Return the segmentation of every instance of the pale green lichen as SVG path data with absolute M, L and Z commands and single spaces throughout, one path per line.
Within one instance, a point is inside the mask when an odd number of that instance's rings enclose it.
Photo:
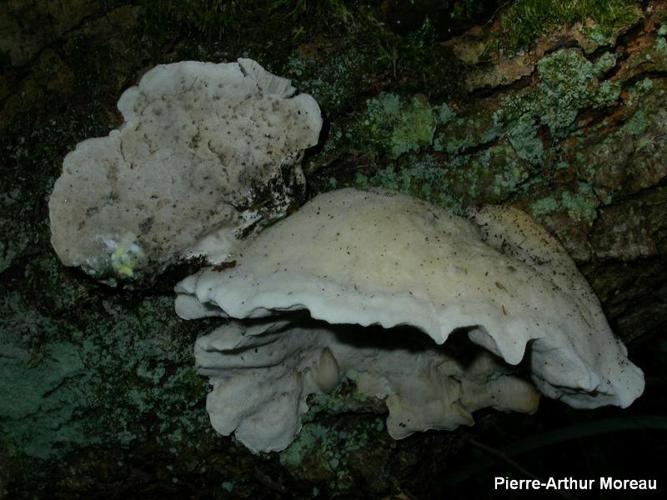
M 379 154 L 388 154 L 390 158 L 397 158 L 405 153 L 418 150 L 422 147 L 431 145 L 435 131 L 437 115 L 424 95 L 419 95 L 403 98 L 397 95 L 388 93 L 382 93 L 377 97 L 367 101 L 367 109 L 365 114 L 353 136 L 364 142 L 368 142 L 371 147 Z
M 500 203 L 508 198 L 530 177 L 532 168 L 524 162 L 512 146 L 500 143 L 466 159 L 468 184 L 476 186 L 475 193 L 471 192 L 471 201 L 475 202 L 479 195 L 488 203 Z
M 485 107 L 454 113 L 448 105 L 441 105 L 437 118 L 437 132 L 433 141 L 433 151 L 447 153 L 447 158 L 437 158 L 432 155 L 414 155 L 416 141 L 405 141 L 404 133 L 396 133 L 398 119 L 370 120 L 366 117 L 364 123 L 371 134 L 359 134 L 366 142 L 365 150 L 372 160 L 376 159 L 374 152 L 382 148 L 378 143 L 392 144 L 392 139 L 401 138 L 400 144 L 414 144 L 410 147 L 396 148 L 388 156 L 395 160 L 400 156 L 400 162 L 375 168 L 371 175 L 358 174 L 354 183 L 361 187 L 372 185 L 401 191 L 458 211 L 467 205 L 482 199 L 486 202 L 497 203 L 507 200 L 524 188 L 535 169 L 553 161 L 559 162 L 556 150 L 552 149 L 548 153 L 539 128 L 543 124 L 551 131 L 553 138 L 562 139 L 575 129 L 575 119 L 583 109 L 602 107 L 614 102 L 619 96 L 620 85 L 606 81 L 600 82 L 596 76 L 615 63 L 614 56 L 601 57 L 597 69 L 576 50 L 565 49 L 550 55 L 540 63 L 538 85 L 501 102 L 501 108 Z M 369 107 L 374 116 L 405 116 L 406 122 L 415 123 L 412 113 L 406 112 L 405 100 L 394 95 L 382 94 Z M 428 131 L 422 143 L 426 145 L 431 137 L 431 112 Z
M 660 168 L 664 164 L 665 150 L 664 133 L 667 122 L 663 104 L 667 89 L 661 80 L 642 79 L 631 88 L 623 110 L 623 121 L 603 122 L 579 135 L 577 141 L 570 142 L 564 152 L 569 157 L 575 159 L 575 166 L 579 178 L 593 185 L 598 196 L 603 203 L 610 204 L 619 195 L 624 197 L 654 183 L 659 177 Z
M 460 116 L 449 116 L 447 120 L 442 120 L 435 136 L 433 147 L 435 151 L 451 154 L 459 154 L 470 148 L 489 143 L 496 139 L 501 132 L 501 128 L 497 122 L 494 114 L 484 107 L 480 107 Z
M 631 88 L 631 92 L 633 93 L 633 97 L 638 97 L 645 94 L 653 89 L 654 85 L 652 79 L 647 77 L 639 81 Z
M 620 94 L 620 86 L 616 85 L 601 89 L 595 75 L 595 71 L 591 62 L 586 59 L 576 50 L 562 50 L 540 60 L 538 64 L 538 71 L 540 79 L 538 102 L 535 112 L 542 112 L 541 122 L 548 126 L 554 136 L 561 137 L 570 132 L 576 117 L 580 110 L 594 103 L 599 106 L 613 102 Z
M 533 216 L 539 218 L 557 212 L 559 209 L 559 204 L 557 200 L 550 196 L 543 198 L 539 199 L 532 203 L 529 208 L 530 211 Z
M 295 474 L 309 480 L 315 480 L 326 481 L 338 490 L 346 490 L 355 484 L 353 474 L 357 463 L 364 460 L 359 460 L 359 456 L 363 456 L 368 450 L 370 445 L 387 439 L 384 422 L 380 416 L 372 419 L 359 422 L 350 428 L 343 426 L 335 426 L 312 422 L 305 424 L 293 443 L 285 450 L 280 453 L 280 462 Z
M 623 129 L 628 131 L 631 134 L 637 136 L 642 135 L 646 131 L 647 125 L 647 121 L 646 116 L 643 110 L 639 110 L 627 121 L 623 128 Z
M 510 143 L 519 157 L 533 164 L 538 164 L 542 162 L 544 157 L 544 149 L 542 141 L 537 135 L 537 129 L 534 118 L 529 115 L 523 115 L 508 127 L 507 136 Z
M 621 84 L 601 78 L 617 63 L 615 54 L 605 53 L 594 62 L 589 61 L 579 49 L 561 49 L 543 58 L 537 65 L 537 84 L 503 99 L 488 101 L 493 105 L 459 109 L 454 113 L 450 107 L 441 106 L 445 116 L 438 123 L 432 149 L 441 155 L 409 153 L 392 163 L 373 168 L 370 175 L 358 174 L 355 180 L 357 186 L 379 186 L 400 191 L 460 212 L 471 203 L 500 203 L 513 199 L 529 197 L 531 190 L 544 185 L 544 179 L 555 170 L 562 170 L 566 176 L 572 170 L 579 172 L 582 182 L 543 199 L 533 200 L 530 210 L 537 216 L 563 212 L 577 221 L 590 226 L 596 218 L 600 200 L 591 186 L 596 168 L 581 151 L 575 151 L 576 163 L 571 164 L 570 148 L 584 141 L 577 131 L 577 119 L 583 111 L 602 108 L 616 104 L 620 98 Z M 642 114 L 637 114 L 623 128 L 634 134 L 643 135 Z M 402 114 L 401 100 L 395 98 L 385 103 L 384 108 Z M 651 82 L 647 81 L 637 85 L 644 92 L 650 91 Z M 579 138 L 573 142 L 564 141 L 569 137 Z
M 451 184 L 453 180 L 450 176 L 450 170 L 442 167 L 431 157 L 411 162 L 411 165 L 398 169 L 393 166 L 381 168 L 370 178 L 362 174 L 358 174 L 355 180 L 356 186 L 363 189 L 370 186 L 381 187 L 405 193 L 460 212 L 462 208 L 462 203 L 451 190 Z
M 598 24 L 594 24 L 594 25 L 586 29 L 585 32 L 589 39 L 597 46 L 609 46 L 613 45 L 615 38 L 613 34 Z
M 600 203 L 591 186 L 586 183 L 578 183 L 576 191 L 564 191 L 557 195 L 548 196 L 534 201 L 529 207 L 531 214 L 538 218 L 560 212 L 564 211 L 573 219 L 591 226 L 597 217 L 597 209 Z
M 514 163 L 509 165 L 498 173 L 496 173 L 491 184 L 491 190 L 495 198 L 491 198 L 491 201 L 500 201 L 509 197 L 511 193 L 515 192 L 520 184 L 528 178 L 530 174 L 527 170 L 518 164 Z
M 595 63 L 593 68 L 595 75 L 599 77 L 611 69 L 616 65 L 617 57 L 615 53 L 607 52 L 600 56 Z
M 444 103 L 439 106 L 437 114 L 438 121 L 440 125 L 445 125 L 457 116 L 455 112 L 451 109 L 447 103 Z
M 570 217 L 591 226 L 597 217 L 597 208 L 600 203 L 591 186 L 586 183 L 579 183 L 576 192 L 566 191 L 562 193 L 561 200 L 563 206 L 567 211 Z
M 557 139 L 562 139 L 574 130 L 576 118 L 582 110 L 589 107 L 598 108 L 613 104 L 620 96 L 621 88 L 618 83 L 608 81 L 600 82 L 597 77 L 599 70 L 576 49 L 562 49 L 540 60 L 538 66 L 539 84 L 522 95 L 514 96 L 505 100 L 499 121 L 509 129 L 518 121 L 526 122 L 531 119 L 548 127 L 552 136 Z
M 180 323 L 172 314 L 171 297 L 143 299 L 136 307 L 103 302 L 103 310 L 86 314 L 76 327 L 58 322 L 33 309 L 19 296 L 10 294 L 1 298 L 6 315 L 0 323 L 0 371 L 6 374 L 0 381 L 0 398 L 11 405 L 2 405 L 0 428 L 18 454 L 47 459 L 58 456 L 76 447 L 98 444 L 128 446 L 152 433 L 156 434 L 156 442 L 175 452 L 188 441 L 182 437 L 195 433 L 211 433 L 203 406 L 205 384 L 191 366 L 191 339 L 176 331 Z M 153 421 L 152 425 L 146 426 L 144 421 Z
M 300 91 L 311 94 L 317 101 L 323 109 L 332 110 L 342 106 L 352 97 L 359 87 L 367 78 L 366 73 L 371 65 L 368 55 L 354 47 L 346 47 L 342 50 L 336 50 L 323 61 L 304 57 L 298 54 L 293 54 L 288 60 L 283 72 L 287 76 L 293 79 L 298 86 Z
M 499 203 L 509 198 L 530 175 L 530 168 L 516 154 L 511 146 L 501 143 L 474 154 L 458 156 L 444 162 L 432 155 L 409 157 L 400 167 L 391 165 L 377 169 L 372 177 L 358 174 L 355 180 L 355 185 L 361 188 L 376 186 L 399 191 L 417 197 L 460 213 L 470 204 L 475 202 L 481 198 L 490 203 Z
M 600 83 L 598 90 L 593 97 L 592 104 L 593 102 L 594 107 L 599 108 L 613 105 L 618 99 L 621 93 L 621 87 L 619 83 L 607 80 Z

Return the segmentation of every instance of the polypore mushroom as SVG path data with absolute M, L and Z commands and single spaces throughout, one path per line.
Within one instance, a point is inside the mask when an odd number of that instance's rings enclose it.
M 345 189 L 320 195 L 292 215 L 264 231 L 244 247 L 232 268 L 203 270 L 179 283 L 176 312 L 185 318 L 219 315 L 238 319 L 267 317 L 285 311 L 306 310 L 313 318 L 333 324 L 379 325 L 386 329 L 406 324 L 425 333 L 438 344 L 443 344 L 454 331 L 465 329 L 471 341 L 486 349 L 511 366 L 524 361 L 537 388 L 547 396 L 563 400 L 573 407 L 590 408 L 605 405 L 627 406 L 643 392 L 643 372 L 627 359 L 625 346 L 615 338 L 590 287 L 561 246 L 525 214 L 515 209 L 494 207 L 473 212 L 468 220 L 413 198 L 389 192 Z M 282 361 L 289 373 L 304 373 L 304 364 Z M 325 344 L 342 367 L 353 355 L 336 356 L 332 341 Z M 426 408 L 431 397 L 426 390 L 423 401 L 409 403 L 416 408 Z M 208 405 L 214 423 L 221 404 Z M 249 426 L 259 426 L 262 417 L 249 420 Z M 279 382 L 269 389 L 282 394 Z M 210 398 L 220 401 L 225 389 Z M 418 359 L 400 361 L 420 366 Z M 265 380 L 259 375 L 253 375 L 257 384 Z M 295 342 L 308 342 L 302 334 Z
M 204 255 L 212 262 L 223 260 L 233 249 L 241 233 L 261 220 L 284 215 L 295 191 L 303 186 L 303 176 L 299 164 L 305 149 L 317 143 L 322 121 L 318 105 L 310 95 L 297 95 L 289 80 L 272 75 L 251 59 L 241 59 L 233 63 L 215 64 L 189 61 L 157 66 L 145 74 L 138 85 L 125 91 L 117 104 L 125 123 L 106 137 L 84 140 L 64 159 L 62 176 L 57 180 L 49 204 L 53 247 L 66 266 L 78 266 L 93 276 L 113 282 L 119 278 L 151 277 L 178 259 L 195 255 Z
M 455 359 L 419 332 L 334 326 L 319 322 L 293 323 L 289 321 L 273 321 L 250 324 L 233 321 L 196 340 L 195 353 L 198 372 L 209 377 L 213 388 L 207 399 L 207 407 L 214 429 L 225 436 L 234 433 L 241 442 L 253 451 L 282 450 L 288 446 L 301 427 L 301 417 L 308 409 L 308 395 L 332 391 L 344 377 L 353 381 L 359 394 L 370 400 L 376 399 L 384 402 L 388 410 L 387 427 L 389 433 L 395 440 L 426 429 L 451 429 L 473 423 L 472 412 L 489 406 L 498 410 L 531 413 L 537 409 L 538 394 L 529 382 L 513 374 L 514 370 L 498 362 L 491 353 L 483 351 L 465 362 Z

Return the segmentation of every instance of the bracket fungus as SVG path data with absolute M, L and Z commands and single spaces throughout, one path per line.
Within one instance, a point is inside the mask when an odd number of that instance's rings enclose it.
M 408 196 L 386 191 L 342 189 L 317 196 L 294 214 L 268 228 L 244 245 L 233 267 L 201 270 L 177 285 L 176 312 L 185 319 L 218 316 L 234 319 L 213 333 L 198 340 L 195 352 L 200 373 L 210 376 L 214 388 L 208 398 L 208 410 L 214 427 L 223 434 L 232 433 L 254 450 L 278 450 L 287 446 L 298 432 L 308 393 L 328 390 L 342 378 L 356 379 L 358 390 L 383 400 L 389 410 L 388 431 L 397 439 L 412 432 L 434 428 L 449 429 L 470 421 L 470 412 L 485 407 L 531 412 L 536 408 L 535 389 L 579 409 L 608 405 L 627 406 L 643 392 L 643 372 L 627 359 L 625 346 L 613 336 L 594 293 L 563 248 L 526 214 L 513 208 L 487 207 L 461 217 Z M 364 339 L 372 328 L 393 339 L 396 327 L 408 328 L 418 350 L 378 343 L 360 349 L 353 337 Z M 481 353 L 467 366 L 452 357 L 445 342 L 453 332 L 464 332 Z M 303 310 L 320 323 L 314 328 L 278 319 Z M 353 334 L 340 335 L 340 325 L 357 325 Z M 431 347 L 423 348 L 422 332 L 431 338 Z M 532 384 L 517 375 L 524 369 Z
M 213 388 L 207 399 L 207 407 L 214 429 L 225 436 L 234 432 L 236 437 L 253 451 L 280 451 L 288 446 L 300 429 L 300 418 L 308 409 L 307 397 L 312 394 L 331 392 L 345 378 L 355 383 L 358 399 L 383 400 L 388 410 L 387 430 L 395 440 L 426 429 L 450 430 L 462 425 L 473 425 L 472 412 L 489 407 L 504 411 L 531 413 L 537 409 L 539 395 L 529 382 L 515 375 L 511 367 L 503 366 L 489 352 L 481 352 L 464 361 L 451 356 L 417 332 L 396 330 L 389 333 L 380 329 L 365 329 L 314 322 L 294 322 L 279 320 L 252 324 L 233 321 L 198 339 L 194 347 L 198 372 L 209 377 Z
M 262 221 L 283 215 L 304 183 L 300 163 L 304 150 L 317 143 L 322 122 L 319 106 L 310 95 L 296 93 L 289 80 L 273 75 L 252 60 L 239 58 L 238 62 L 217 64 L 189 61 L 157 66 L 145 74 L 138 85 L 125 91 L 117 104 L 125 123 L 105 137 L 84 140 L 64 159 L 62 176 L 56 181 L 49 203 L 52 243 L 61 261 L 68 266 L 77 266 L 93 276 L 114 284 L 118 279 L 133 280 L 153 277 L 167 266 L 182 258 L 203 255 L 212 263 L 223 260 L 233 249 L 241 236 Z

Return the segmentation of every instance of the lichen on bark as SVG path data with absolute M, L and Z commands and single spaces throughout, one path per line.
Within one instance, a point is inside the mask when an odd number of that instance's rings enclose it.
M 627 340 L 650 337 L 666 325 L 667 178 L 667 9 L 661 1 L 565 2 L 518 0 L 497 11 L 482 2 L 452 2 L 453 11 L 429 11 L 428 2 L 411 2 L 402 27 L 389 1 L 379 7 L 361 2 L 283 2 L 276 0 L 231 1 L 187 0 L 158 11 L 159 0 L 4 1 L 0 7 L 0 150 L 4 153 L 0 208 L 0 370 L 5 375 L 0 382 L 0 492 L 18 496 L 89 496 L 110 491 L 169 495 L 207 492 L 234 498 L 329 495 L 360 491 L 369 496 L 414 491 L 419 498 L 443 492 L 425 480 L 420 463 L 431 463 L 439 476 L 461 449 L 466 432 L 421 435 L 378 448 L 377 414 L 331 406 L 305 428 L 304 441 L 283 456 L 256 457 L 210 430 L 205 411 L 206 384 L 194 373 L 191 346 L 204 325 L 181 322 L 172 314 L 171 287 L 184 272 L 171 268 L 151 292 L 113 292 L 60 265 L 50 247 L 46 202 L 65 154 L 84 138 L 105 135 L 120 122 L 114 105 L 121 92 L 155 64 L 193 58 L 218 62 L 251 56 L 274 73 L 290 77 L 298 89 L 316 96 L 328 121 L 320 145 L 305 157 L 309 195 L 337 187 L 377 185 L 399 190 L 458 211 L 482 203 L 509 203 L 528 210 L 564 244 L 595 288 L 617 333 Z M 495 427 L 485 416 L 478 433 Z M 529 10 L 535 4 L 555 6 L 553 10 Z M 322 446 L 324 461 L 313 458 Z

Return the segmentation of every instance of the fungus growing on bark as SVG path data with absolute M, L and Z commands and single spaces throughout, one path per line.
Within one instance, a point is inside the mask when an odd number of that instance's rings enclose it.
M 297 95 L 289 80 L 273 75 L 252 60 L 241 59 L 233 63 L 215 64 L 189 61 L 157 66 L 145 74 L 138 85 L 125 91 L 117 104 L 125 123 L 105 137 L 85 140 L 66 156 L 61 177 L 57 180 L 49 204 L 53 247 L 66 266 L 78 266 L 93 276 L 113 283 L 118 279 L 133 280 L 152 277 L 180 258 L 202 255 L 214 263 L 224 259 L 235 247 L 240 236 L 261 221 L 284 215 L 294 196 L 303 186 L 303 175 L 299 164 L 305 149 L 316 144 L 322 123 L 319 107 L 311 95 Z
M 382 329 L 334 325 L 319 322 L 293 323 L 289 321 L 272 321 L 249 325 L 233 321 L 196 340 L 195 349 L 197 368 L 201 374 L 209 376 L 213 389 L 207 399 L 207 407 L 214 429 L 225 436 L 234 433 L 239 440 L 253 451 L 280 451 L 290 444 L 301 427 L 301 416 L 308 411 L 308 395 L 331 392 L 344 378 L 354 382 L 359 397 L 384 402 L 388 410 L 387 429 L 392 438 L 399 439 L 418 431 L 433 429 L 451 430 L 461 425 L 473 425 L 472 411 L 489 407 L 504 411 L 531 413 L 537 409 L 539 394 L 529 382 L 514 374 L 515 370 L 497 361 L 492 354 L 482 351 L 464 361 L 456 359 L 417 331 L 397 329 L 389 332 Z
M 179 283 L 176 312 L 185 319 L 216 315 L 240 320 L 262 318 L 302 310 L 321 323 L 317 334 L 296 325 L 239 333 L 236 326 L 226 326 L 197 342 L 197 362 L 203 374 L 211 375 L 214 387 L 208 407 L 214 427 L 226 435 L 236 430 L 238 437 L 252 449 L 281 449 L 294 438 L 307 393 L 331 387 L 333 372 L 350 378 L 361 369 L 369 373 L 390 411 L 389 430 L 394 438 L 430 428 L 452 428 L 463 422 L 452 414 L 453 402 L 464 408 L 459 416 L 490 404 L 489 374 L 500 373 L 508 383 L 498 408 L 532 410 L 529 387 L 510 370 L 522 361 L 537 389 L 546 395 L 582 409 L 614 404 L 625 408 L 643 392 L 643 373 L 626 358 L 626 348 L 612 334 L 594 294 L 562 247 L 524 213 L 514 209 L 492 207 L 473 212 L 467 219 L 407 196 L 384 191 L 344 189 L 320 195 L 287 218 L 265 230 L 244 246 L 233 267 L 221 270 L 205 269 Z M 392 327 L 410 327 L 416 345 L 421 345 L 419 329 L 440 345 L 454 332 L 464 330 L 472 342 L 497 356 L 483 371 L 486 382 L 465 388 L 475 376 L 474 365 L 464 367 L 449 357 L 447 346 L 411 352 L 376 345 L 369 351 L 355 351 L 354 338 L 337 336 L 337 325 L 381 326 L 387 335 Z M 233 410 L 237 385 L 266 393 L 246 402 L 252 409 Z M 262 431 L 279 412 L 287 420 L 284 427 L 270 426 L 276 434 L 265 436 Z M 416 418 L 402 430 L 390 422 L 409 414 L 427 416 L 423 422 Z M 278 409 L 265 409 L 291 394 L 298 394 Z M 439 413 L 433 416 L 434 400 L 449 402 L 437 406 Z M 476 404 L 465 398 L 480 390 Z M 354 334 L 363 339 L 366 329 L 357 328 Z M 321 375 L 318 362 L 328 366 Z M 425 375 L 427 384 L 414 379 Z

